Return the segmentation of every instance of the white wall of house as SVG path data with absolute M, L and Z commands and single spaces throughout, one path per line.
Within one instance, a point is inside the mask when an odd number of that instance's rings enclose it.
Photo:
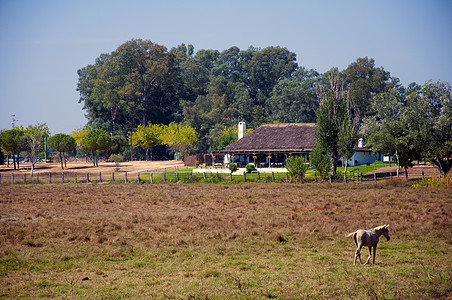
M 353 155 L 348 161 L 348 165 L 351 166 L 356 166 L 365 164 L 369 164 L 373 163 L 378 160 L 381 160 L 380 156 L 378 153 L 366 152 L 362 151 L 358 151 L 353 154 Z M 340 160 L 343 161 L 343 159 Z

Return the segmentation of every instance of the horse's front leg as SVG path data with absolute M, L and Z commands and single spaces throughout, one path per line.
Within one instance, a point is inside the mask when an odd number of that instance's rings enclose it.
M 374 246 L 373 255 L 373 264 L 375 264 L 376 250 L 377 245 Z
M 369 264 L 368 263 L 372 256 L 372 247 L 371 246 L 367 247 L 369 248 L 369 255 L 365 263 L 365 264 Z

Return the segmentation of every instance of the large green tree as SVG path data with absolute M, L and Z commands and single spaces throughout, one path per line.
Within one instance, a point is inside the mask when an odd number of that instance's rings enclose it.
M 93 157 L 93 166 L 98 167 L 98 151 L 103 151 L 101 150 L 107 151 L 110 146 L 111 142 L 111 138 L 105 130 L 99 129 L 90 129 L 83 138 L 81 142 L 81 147 L 90 151 L 92 151 Z
M 0 134 L 0 144 L 2 149 L 9 153 L 13 156 L 13 163 L 15 171 L 17 163 L 17 170 L 19 167 L 19 163 L 18 159 L 19 155 L 22 150 L 26 149 L 25 138 L 25 134 L 23 130 L 19 128 L 14 128 L 14 129 L 2 131 Z
M 438 81 L 437 82 L 427 81 L 421 91 L 423 105 L 418 103 L 418 107 L 424 107 L 424 112 L 422 120 L 421 135 L 420 140 L 423 146 L 422 151 L 423 155 L 438 167 L 442 175 L 448 173 L 452 166 L 452 89 L 450 83 Z
M 48 139 L 48 145 L 54 150 L 58 151 L 59 153 L 60 160 L 61 164 L 61 168 L 64 169 L 65 166 L 66 168 L 66 160 L 65 153 L 74 149 L 76 145 L 75 139 L 71 136 L 63 133 L 59 133 L 52 136 Z

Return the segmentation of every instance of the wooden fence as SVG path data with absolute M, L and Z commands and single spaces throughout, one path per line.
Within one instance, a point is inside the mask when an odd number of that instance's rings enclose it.
M 89 183 L 93 184 L 104 183 L 147 183 L 151 184 L 166 183 L 175 183 L 179 182 L 188 183 L 194 182 L 217 183 L 222 183 L 271 182 L 275 182 L 280 183 L 291 182 L 289 175 L 283 172 L 260 173 L 262 172 L 245 173 L 237 175 L 233 175 L 229 173 L 212 172 L 206 173 L 197 173 L 186 171 L 170 171 L 168 172 L 148 172 L 138 173 L 116 172 L 83 173 L 79 172 L 41 173 L 35 173 L 33 177 L 26 173 L 20 173 L 0 174 L 0 184 L 41 184 L 76 183 Z M 381 173 L 373 173 L 365 175 L 358 170 L 347 172 L 347 182 L 355 182 L 359 183 L 372 181 L 376 183 L 377 181 L 397 178 L 395 172 Z M 302 183 L 307 182 L 311 182 L 315 183 L 320 182 L 320 176 L 315 172 L 307 178 L 297 181 Z M 339 172 L 335 179 L 329 179 L 330 184 L 332 181 L 339 182 L 343 181 L 343 173 Z M 400 178 L 405 178 L 405 175 L 401 175 Z M 422 171 L 422 178 L 425 176 Z M 420 176 L 415 177 L 420 179 Z

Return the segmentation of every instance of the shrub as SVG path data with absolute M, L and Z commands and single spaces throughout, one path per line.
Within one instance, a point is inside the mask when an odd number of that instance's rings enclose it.
M 286 165 L 288 172 L 290 178 L 292 182 L 298 181 L 303 179 L 306 171 L 306 166 L 304 158 L 301 156 L 297 156 L 288 159 Z
M 124 159 L 123 155 L 119 154 L 111 154 L 109 158 L 110 163 L 111 162 L 115 162 L 118 163 L 124 161 Z
M 254 164 L 248 164 L 247 166 L 246 164 L 246 169 L 247 173 L 251 173 L 251 172 L 256 170 L 256 168 Z
M 233 172 L 237 171 L 238 167 L 237 169 L 237 164 L 233 163 L 230 163 L 229 165 L 229 169 L 232 173 Z
M 314 148 L 312 152 L 310 157 L 312 166 L 318 171 L 322 179 L 322 180 L 326 180 L 327 177 L 332 165 L 330 157 L 328 156 L 320 150 L 316 148 Z
M 195 166 L 197 169 L 200 165 L 200 164 L 199 160 L 196 160 L 195 162 Z

